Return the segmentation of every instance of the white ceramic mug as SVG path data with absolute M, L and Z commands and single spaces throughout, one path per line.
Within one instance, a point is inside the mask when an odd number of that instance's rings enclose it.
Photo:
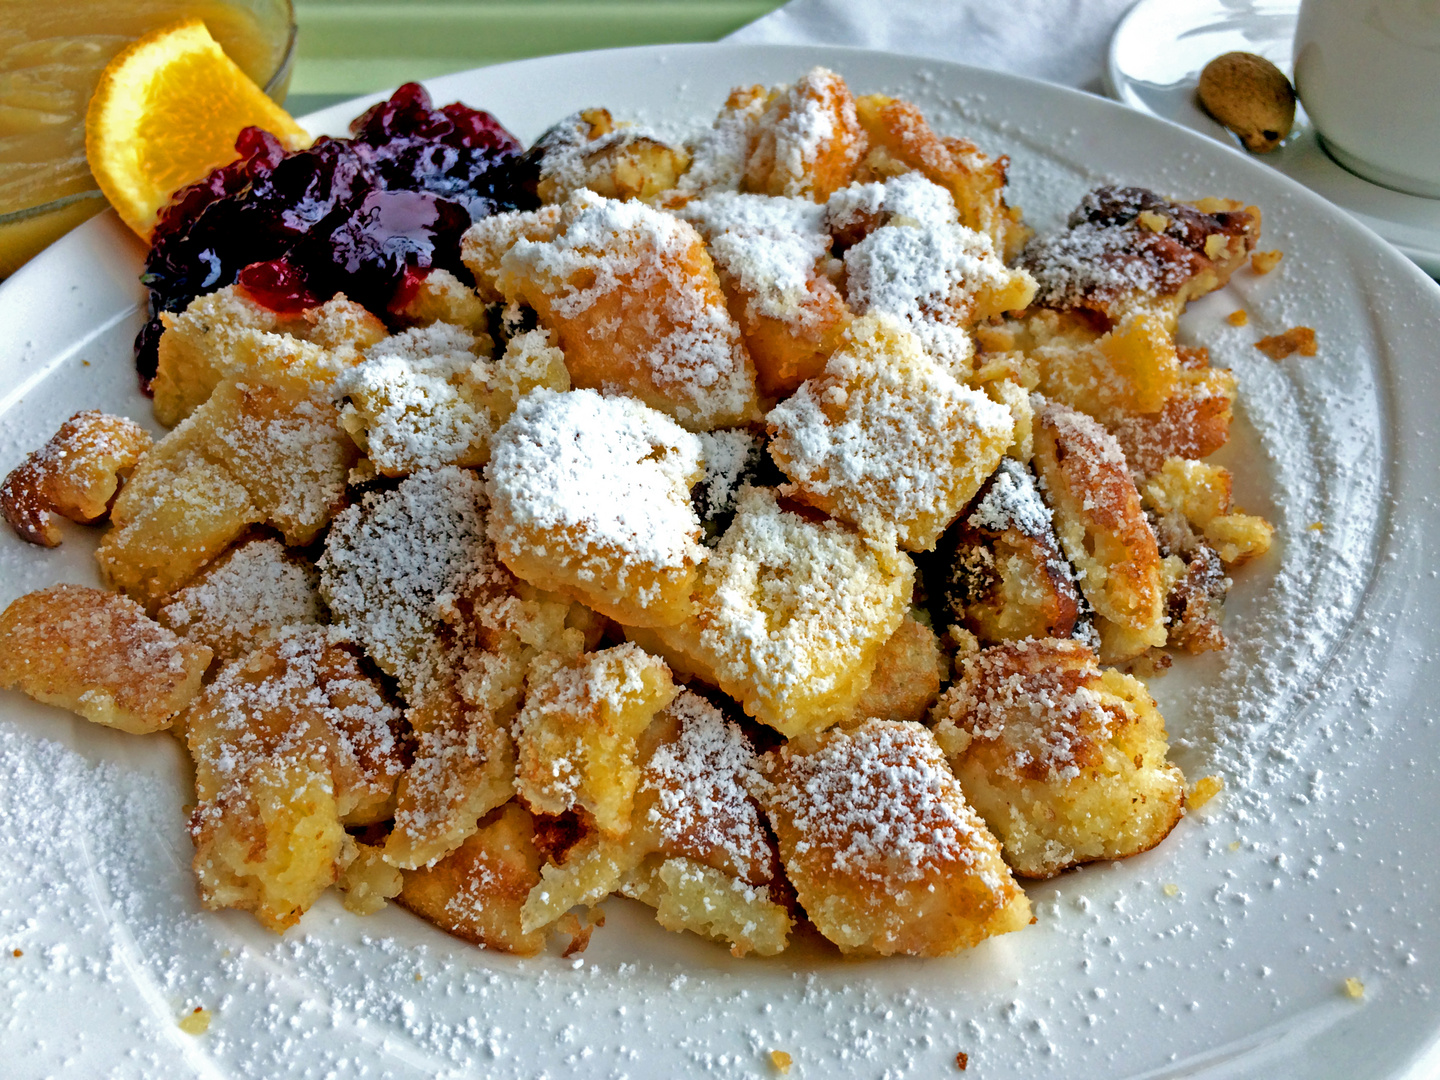
M 1302 0 L 1296 30 L 1294 64 L 1297 93 L 1330 153 L 1346 168 L 1379 184 L 1419 195 L 1440 199 L 1440 0 Z

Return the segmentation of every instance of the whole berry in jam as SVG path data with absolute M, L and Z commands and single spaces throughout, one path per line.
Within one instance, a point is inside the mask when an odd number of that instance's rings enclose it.
M 297 311 L 342 292 L 381 315 L 403 303 L 432 268 L 444 268 L 469 281 L 459 257 L 459 238 L 472 221 L 503 210 L 532 208 L 537 203 L 518 173 L 522 145 L 489 114 L 458 103 L 436 110 L 424 88 L 408 83 L 352 123 L 352 139 L 319 138 L 309 149 L 287 153 L 278 141 L 260 129 L 245 129 L 235 143 L 239 159 L 176 194 L 155 228 L 143 279 L 150 289 L 150 320 L 136 339 L 137 369 L 147 387 L 157 368 L 161 312 L 182 310 L 196 297 L 238 281 L 256 301 L 279 311 Z

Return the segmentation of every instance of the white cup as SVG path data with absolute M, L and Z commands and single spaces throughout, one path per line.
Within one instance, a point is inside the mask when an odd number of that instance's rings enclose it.
M 1346 168 L 1379 184 L 1418 195 L 1440 199 L 1440 0 L 1302 0 L 1295 34 L 1295 73 L 1297 93 L 1330 154 Z

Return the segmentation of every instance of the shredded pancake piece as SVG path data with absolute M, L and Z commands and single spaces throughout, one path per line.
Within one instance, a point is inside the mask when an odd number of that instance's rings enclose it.
M 664 656 L 677 671 L 697 673 L 739 701 L 748 714 L 789 736 L 820 729 L 848 716 L 869 683 L 878 655 L 908 609 L 914 575 L 914 563 L 884 540 L 866 541 L 834 520 L 815 521 L 781 507 L 770 491 L 746 487 L 740 497 L 737 514 L 711 558 L 703 565 L 694 593 L 696 613 L 684 623 L 647 632 L 631 631 L 632 638 Z
M 778 838 L 787 873 L 807 914 L 820 932 L 847 953 L 946 955 L 974 945 L 986 937 L 1022 928 L 1030 922 L 1029 904 L 1000 857 L 1000 847 L 968 804 L 931 733 L 919 724 L 870 720 L 856 727 L 796 738 L 762 757 L 756 793 Z
M 526 956 L 542 951 L 547 935 L 543 930 L 524 930 L 519 912 L 532 889 L 540 882 L 541 856 L 533 841 L 534 817 L 517 802 L 510 801 L 487 817 L 462 845 L 432 866 L 404 872 L 398 903 L 448 932 L 478 945 Z
M 596 610 L 631 626 L 672 624 L 686 617 L 696 567 L 705 556 L 700 524 L 690 500 L 690 487 L 703 477 L 700 440 L 661 413 L 629 398 L 603 397 L 590 389 L 559 394 L 539 389 L 525 398 L 495 437 L 487 481 L 491 504 L 490 531 L 500 559 L 518 576 L 541 588 L 568 593 Z
M 170 595 L 156 617 L 162 624 L 193 643 L 206 645 L 221 660 L 233 659 L 266 642 L 290 626 L 320 624 L 321 617 L 315 568 L 287 551 L 276 539 L 255 539 L 236 546 L 202 572 L 191 584 Z
M 442 322 L 389 337 L 366 350 L 364 360 L 338 378 L 334 392 L 350 400 L 342 416 L 343 425 L 380 474 L 393 477 L 445 465 L 478 467 L 487 461 L 493 422 L 487 403 L 489 363 L 479 356 L 480 340 L 468 331 Z
M 330 642 L 324 628 L 298 629 L 226 666 L 183 717 L 187 742 L 195 763 L 198 804 L 189 821 L 202 900 L 208 908 L 237 907 L 252 911 L 263 925 L 278 932 L 294 924 L 355 853 L 343 826 L 384 820 L 402 766 L 394 729 L 401 718 L 351 652 Z
M 536 194 L 546 204 L 560 203 L 577 190 L 587 189 L 606 198 L 650 200 L 674 187 L 691 162 L 685 149 L 669 146 L 653 132 L 627 124 L 617 124 L 608 110 L 598 107 L 573 114 L 547 130 L 526 153 L 526 158 L 537 163 Z
M 1088 193 L 1070 217 L 1068 231 L 1033 241 L 1026 249 L 1022 263 L 1040 284 L 1036 302 L 1059 309 L 1086 308 L 1116 321 L 1128 309 L 1163 301 L 1172 321 L 1187 301 L 1221 287 L 1252 250 L 1259 230 L 1259 210 L 1214 199 L 1194 205 L 1165 199 L 1144 188 L 1108 186 Z M 1163 219 L 1160 230 L 1150 226 Z
M 830 258 L 831 239 L 824 227 L 824 207 L 804 199 L 718 192 L 689 202 L 676 213 L 693 223 L 705 238 L 725 294 L 755 365 L 761 392 L 774 397 L 786 397 L 805 379 L 819 373 L 851 315 L 831 277 L 841 265 Z
M 1007 205 L 1005 198 L 1008 164 L 1006 156 L 989 157 L 967 138 L 938 136 L 914 104 L 875 93 L 856 100 L 857 115 L 868 136 L 869 149 L 854 178 L 861 181 L 876 181 L 917 171 L 950 193 L 962 225 L 986 234 L 1005 263 L 1012 262 L 1032 233 L 1023 223 L 1019 209 Z
M 755 774 L 756 753 L 744 732 L 709 701 L 690 690 L 683 690 L 661 711 L 641 739 L 642 766 L 631 824 L 639 843 L 667 857 L 686 857 L 753 885 L 768 885 L 779 874 L 775 851 L 749 790 Z
M 359 359 L 359 352 L 388 334 L 382 320 L 340 294 L 321 305 L 295 314 L 280 314 L 256 302 L 241 285 L 231 285 L 193 300 L 181 314 L 161 313 L 164 330 L 158 348 L 158 367 L 151 386 L 156 419 L 167 427 L 176 425 L 204 403 L 223 379 L 242 373 L 267 360 L 309 370 L 328 369 L 332 375 Z
M 1098 615 L 1103 658 L 1111 663 L 1137 656 L 1147 648 L 1164 645 L 1166 638 L 1159 550 L 1118 442 L 1098 423 L 1081 412 L 1036 396 L 1035 462 L 1041 486 L 1052 508 L 1056 534 L 1071 565 L 1075 568 L 1082 593 Z
M 617 837 L 628 833 L 636 789 L 640 781 L 637 740 L 659 711 L 669 704 L 677 692 L 666 665 L 631 643 L 580 657 L 577 661 L 557 669 L 531 687 L 515 723 L 518 758 L 517 790 L 523 801 L 534 811 L 555 814 L 583 808 L 603 832 Z
M 180 640 L 174 633 L 150 619 L 136 602 L 103 590 L 71 585 L 60 585 L 24 595 L 11 603 L 0 616 L 0 687 L 18 689 L 36 700 L 66 708 L 95 723 L 138 734 L 170 728 L 173 719 L 196 695 L 212 654 L 209 648 Z
M 1089 649 L 1075 640 L 1033 639 L 990 647 L 964 660 L 960 679 L 935 708 L 936 733 L 970 802 L 1004 844 L 1006 861 L 1019 875 L 1045 878 L 1080 862 L 1126 857 L 1153 847 L 1169 833 L 1184 811 L 1184 776 L 1169 761 L 1164 722 L 1141 682 L 1111 669 L 1102 672 Z
M 337 517 L 327 538 L 325 552 L 318 565 L 321 573 L 320 591 L 329 606 L 337 631 L 361 646 L 382 671 L 395 677 L 406 700 L 415 705 L 441 680 L 446 662 L 438 635 L 441 619 L 438 605 L 442 597 L 456 593 L 472 575 L 485 572 L 493 561 L 484 532 L 484 488 L 476 474 L 453 466 L 416 473 L 391 492 L 369 494 Z
M 563 352 L 572 382 L 577 387 L 624 390 L 696 431 L 758 419 L 754 369 L 726 303 L 713 264 L 698 233 L 686 222 L 637 202 L 618 202 L 581 190 L 562 206 L 560 221 L 548 239 L 533 240 L 505 220 L 485 219 L 471 227 L 466 240 L 476 252 L 504 241 L 487 239 L 491 234 L 520 235 L 500 256 L 495 284 L 507 301 L 518 301 L 534 309 Z
M 1009 270 L 996 254 L 989 236 L 955 223 L 922 227 L 894 224 L 878 228 L 845 252 L 846 298 L 858 314 L 885 313 L 903 321 L 918 337 L 933 360 L 960 379 L 972 372 L 973 343 L 966 328 L 973 323 L 1005 311 L 1024 308 L 1034 296 L 1035 284 L 1026 270 Z
M 1028 467 L 1009 457 L 1005 458 L 968 509 L 939 542 L 936 564 L 938 582 L 932 583 L 950 621 L 961 624 L 987 643 L 1032 637 L 1068 637 L 1080 627 L 1085 606 L 1075 582 L 1075 573 L 1063 554 L 1053 527 L 1051 510 L 1043 500 Z
M 892 319 L 868 316 L 852 324 L 840 349 L 830 357 L 823 375 L 808 382 L 767 416 L 772 436 L 769 452 L 792 482 L 786 493 L 875 535 L 894 529 L 901 547 L 911 550 L 928 550 L 980 487 L 1002 457 L 1014 433 L 1010 412 L 957 380 L 924 354 L 916 337 Z
M 754 139 L 745 164 L 744 184 L 747 191 L 776 196 L 806 197 L 822 203 L 836 190 L 849 183 L 866 147 L 866 136 L 857 116 L 855 103 L 844 80 L 833 72 L 817 66 L 794 84 L 774 89 L 756 123 Z
M 28 542 L 54 548 L 61 542 L 62 533 L 55 518 L 56 514 L 85 525 L 104 517 L 121 482 L 153 444 L 149 434 L 132 421 L 90 409 L 71 416 L 41 448 L 33 452 L 0 483 L 0 512 L 20 537 Z
M 345 501 L 349 469 L 358 456 L 354 444 L 341 427 L 328 380 L 275 363 L 225 378 L 200 407 L 144 456 L 116 501 L 111 514 L 112 527 L 96 552 L 104 582 L 150 604 L 188 580 L 255 523 L 272 524 L 291 546 L 310 543 Z

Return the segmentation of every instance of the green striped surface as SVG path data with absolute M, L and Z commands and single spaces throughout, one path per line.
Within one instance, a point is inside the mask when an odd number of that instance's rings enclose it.
M 301 113 L 343 98 L 404 82 L 526 57 L 607 47 L 716 40 L 778 7 L 783 0 L 435 0 L 375 2 L 348 0 L 297 0 L 298 47 L 288 108 Z

